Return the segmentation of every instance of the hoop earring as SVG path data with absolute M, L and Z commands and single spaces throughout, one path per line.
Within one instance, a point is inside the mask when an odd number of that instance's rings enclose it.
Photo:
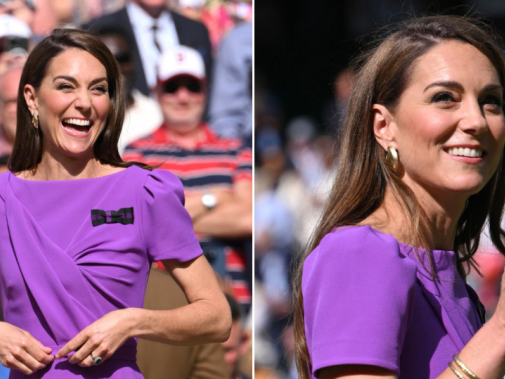
M 398 154 L 397 150 L 393 147 L 392 146 L 388 146 L 387 151 L 386 160 L 390 163 L 392 167 L 395 172 L 397 171 L 399 159 L 398 158 Z
M 36 128 L 38 128 L 39 124 L 39 120 L 37 114 L 35 113 L 33 113 L 31 121 L 33 126 Z

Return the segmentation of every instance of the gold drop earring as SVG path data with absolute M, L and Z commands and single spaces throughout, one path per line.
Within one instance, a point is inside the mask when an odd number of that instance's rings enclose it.
M 37 114 L 34 112 L 32 116 L 32 117 L 31 121 L 33 126 L 37 129 L 39 125 L 39 120 Z
M 388 146 L 387 151 L 386 160 L 390 163 L 392 167 L 395 172 L 397 171 L 399 159 L 398 158 L 398 154 L 397 150 L 393 147 L 392 146 Z

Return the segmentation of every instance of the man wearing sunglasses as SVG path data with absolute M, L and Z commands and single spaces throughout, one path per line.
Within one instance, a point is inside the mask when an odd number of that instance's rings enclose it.
M 244 147 L 240 140 L 219 138 L 202 120 L 207 98 L 207 82 L 203 60 L 196 50 L 183 46 L 179 46 L 164 53 L 158 63 L 157 74 L 157 96 L 164 117 L 163 125 L 148 137 L 135 141 L 126 148 L 123 159 L 142 162 L 172 171 L 182 182 L 185 189 L 186 202 L 185 206 L 192 218 L 194 227 L 206 256 L 216 272 L 227 282 L 232 283 L 233 293 L 238 302 L 247 308 L 250 304 L 251 297 L 247 282 L 246 270 L 250 268 L 238 248 L 251 239 L 252 231 L 252 155 L 250 147 Z

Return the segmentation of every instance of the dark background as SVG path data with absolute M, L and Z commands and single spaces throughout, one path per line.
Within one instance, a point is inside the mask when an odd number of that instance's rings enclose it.
M 390 23 L 415 15 L 421 15 L 437 13 L 480 16 L 490 21 L 503 36 L 505 31 L 505 2 L 501 0 L 460 1 L 450 0 L 429 1 L 417 0 L 402 1 L 397 0 L 255 0 L 255 76 L 257 93 L 267 98 L 260 100 L 267 103 L 266 108 L 261 110 L 261 115 L 268 114 L 274 115 L 280 124 L 276 126 L 282 130 L 287 122 L 294 117 L 308 114 L 321 126 L 323 119 L 321 106 L 333 97 L 332 83 L 338 72 L 345 68 L 366 41 L 370 32 Z

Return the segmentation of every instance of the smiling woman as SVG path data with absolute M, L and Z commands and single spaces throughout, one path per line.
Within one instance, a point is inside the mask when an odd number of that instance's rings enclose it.
M 294 281 L 295 305 L 294 324 L 298 370 L 300 379 L 365 378 L 502 378 L 505 372 L 505 285 L 495 313 L 484 325 L 484 311 L 474 291 L 464 282 L 469 268 L 475 267 L 473 259 L 484 223 L 488 218 L 492 242 L 505 255 L 500 224 L 505 201 L 504 159 L 505 127 L 504 106 L 505 64 L 497 36 L 475 20 L 450 16 L 433 16 L 410 20 L 400 24 L 382 41 L 362 58 L 349 107 L 334 186 L 310 247 L 301 257 Z
M 98 137 L 105 127 L 110 105 L 106 70 L 99 60 L 89 53 L 83 50 L 75 48 L 70 48 L 52 59 L 38 90 L 28 83 L 24 88 L 24 98 L 33 117 L 38 118 L 41 131 L 44 137 L 43 144 L 43 152 L 50 155 L 59 162 L 65 157 L 84 158 L 93 158 L 93 147 Z
M 114 57 L 100 40 L 87 32 L 59 29 L 35 47 L 24 67 L 19 90 L 17 135 L 9 164 L 10 172 L 0 175 L 0 298 L 5 322 L 0 322 L 0 363 L 12 369 L 10 378 L 36 377 L 41 378 L 143 378 L 135 362 L 137 337 L 166 343 L 184 345 L 223 341 L 228 338 L 231 322 L 230 310 L 213 273 L 202 253 L 192 227 L 191 218 L 183 206 L 184 198 L 181 182 L 168 171 L 152 170 L 149 166 L 122 162 L 116 149 L 124 116 L 124 100 L 120 75 Z M 141 310 L 151 261 L 162 261 L 185 293 L 189 305 L 169 311 Z

